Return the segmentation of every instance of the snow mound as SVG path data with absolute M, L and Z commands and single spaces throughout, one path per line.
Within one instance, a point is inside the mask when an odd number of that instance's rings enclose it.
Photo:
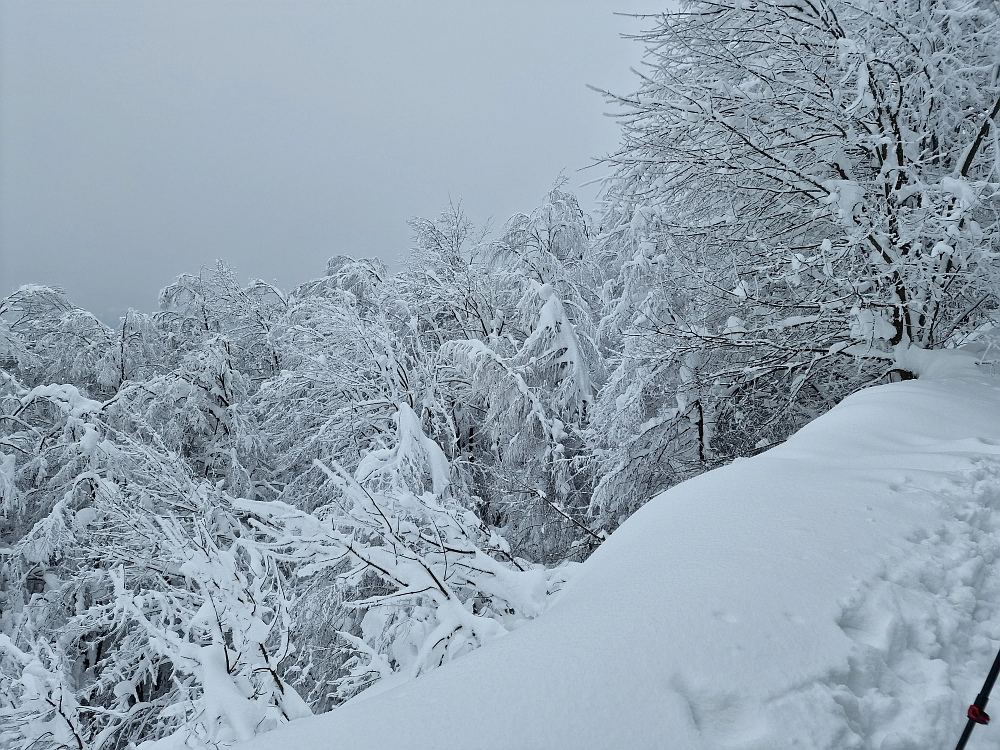
M 660 495 L 635 514 L 585 563 L 560 599 L 542 617 L 454 663 L 387 691 L 358 699 L 329 714 L 303 719 L 240 746 L 244 750 L 551 748 L 698 748 L 894 750 L 953 746 L 1000 642 L 1000 381 L 959 360 L 920 363 L 920 370 L 932 378 L 867 389 L 851 397 L 777 448 L 691 480 Z M 972 738 L 977 748 L 1000 748 L 1000 730 L 986 726 Z

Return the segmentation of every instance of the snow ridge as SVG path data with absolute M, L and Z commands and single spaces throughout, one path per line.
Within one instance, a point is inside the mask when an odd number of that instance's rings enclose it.
M 363 748 L 645 748 L 773 750 L 912 750 L 953 745 L 1000 642 L 1000 386 L 974 368 L 937 365 L 938 377 L 865 389 L 809 425 L 780 447 L 690 480 L 656 497 L 619 528 L 579 570 L 557 602 L 538 619 L 435 672 L 326 714 L 298 721 L 245 745 L 245 750 Z M 990 726 L 975 736 L 977 748 L 1000 748 L 1000 735 Z

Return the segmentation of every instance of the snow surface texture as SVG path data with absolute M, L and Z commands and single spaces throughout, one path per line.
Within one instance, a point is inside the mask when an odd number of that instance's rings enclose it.
M 661 494 L 635 514 L 585 563 L 559 600 L 541 618 L 453 663 L 385 692 L 360 697 L 329 714 L 303 719 L 240 746 L 242 750 L 549 748 L 776 748 L 909 750 L 953 747 L 965 722 L 964 712 L 982 684 L 1000 641 L 1000 380 L 976 369 L 972 356 L 908 360 L 907 365 L 928 378 L 868 389 L 851 397 L 777 448 L 699 477 Z M 969 748 L 1000 748 L 1000 726 L 977 728 Z

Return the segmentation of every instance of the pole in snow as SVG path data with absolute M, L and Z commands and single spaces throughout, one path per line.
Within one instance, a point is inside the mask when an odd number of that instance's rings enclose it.
M 1000 653 L 998 653 L 985 681 L 982 689 L 976 698 L 973 704 L 969 706 L 967 713 L 968 721 L 955 750 L 963 750 L 976 724 L 989 724 L 990 716 L 984 710 L 988 702 L 990 693 L 1000 673 Z

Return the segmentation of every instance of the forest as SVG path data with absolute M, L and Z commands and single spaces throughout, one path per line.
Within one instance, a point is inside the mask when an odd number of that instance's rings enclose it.
M 414 679 L 539 616 L 584 559 L 656 493 L 713 468 L 767 450 L 862 387 L 916 377 L 905 365 L 907 349 L 951 349 L 996 325 L 1000 298 L 1000 8 L 989 0 L 695 0 L 646 21 L 644 64 L 633 93 L 603 92 L 621 127 L 621 147 L 601 160 L 609 170 L 598 214 L 586 215 L 561 180 L 535 209 L 513 216 L 498 231 L 473 227 L 456 204 L 434 219 L 414 219 L 409 261 L 394 274 L 379 260 L 333 256 L 320 276 L 289 291 L 240 277 L 222 261 L 169 282 L 154 313 L 131 311 L 110 327 L 52 287 L 24 286 L 0 301 L 0 741 L 3 748 L 113 750 L 172 738 L 185 747 L 218 747 L 336 707 L 376 684 Z

